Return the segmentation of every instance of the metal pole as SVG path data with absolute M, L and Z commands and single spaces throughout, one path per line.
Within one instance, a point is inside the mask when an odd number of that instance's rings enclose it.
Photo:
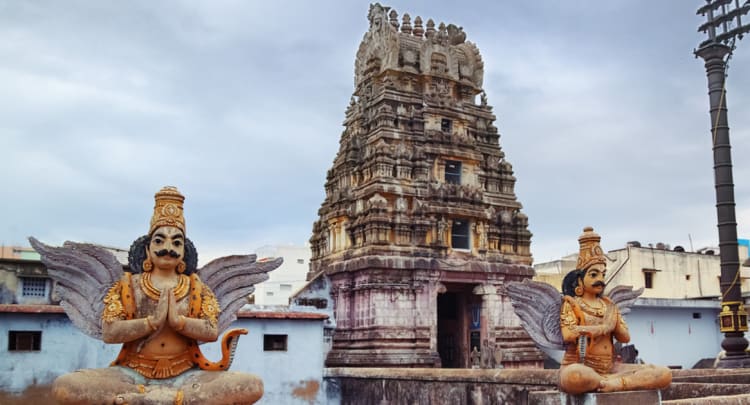
M 695 51 L 696 55 L 704 59 L 707 74 L 710 103 L 711 133 L 713 149 L 716 201 L 721 266 L 720 287 L 722 297 L 720 319 L 720 330 L 725 336 L 721 345 L 727 355 L 719 364 L 719 368 L 741 368 L 750 367 L 750 356 L 744 351 L 749 345 L 743 334 L 747 329 L 747 316 L 741 294 L 739 274 L 739 263 L 731 153 L 726 102 L 725 80 L 726 56 L 732 51 L 729 46 L 717 42 L 713 42 Z

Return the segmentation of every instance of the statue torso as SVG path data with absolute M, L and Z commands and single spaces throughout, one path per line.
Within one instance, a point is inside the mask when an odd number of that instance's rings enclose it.
M 612 334 L 608 334 L 603 336 L 599 336 L 593 339 L 588 339 L 586 353 L 586 357 L 583 362 L 590 366 L 600 373 L 607 373 L 612 366 L 613 356 Z M 579 297 L 574 297 L 573 300 L 583 318 L 581 325 L 595 326 L 604 324 L 604 314 L 613 304 L 605 300 L 600 300 L 601 307 L 595 307 L 587 304 Z M 572 305 L 566 301 L 563 305 L 561 316 L 562 327 L 565 327 L 566 323 L 570 326 L 575 325 L 580 325 Z M 563 360 L 564 365 L 580 362 L 579 347 L 577 344 L 568 344 L 566 350 Z
M 195 365 L 194 352 L 191 356 L 191 349 L 198 349 L 196 341 L 177 332 L 165 322 L 162 326 L 147 336 L 125 343 L 113 365 L 126 366 L 149 378 L 169 378 L 180 374 Z M 110 291 L 104 302 L 117 301 L 121 305 L 108 305 L 103 315 L 103 319 L 142 319 L 156 313 L 160 292 L 150 281 L 149 274 L 132 274 L 126 273 L 121 280 L 116 283 Z M 197 275 L 187 276 L 181 275 L 174 288 L 178 314 L 191 318 L 201 319 L 216 325 L 219 312 L 218 302 L 210 289 L 201 282 Z
M 156 331 L 150 336 L 134 341 L 141 347 L 140 352 L 143 355 L 172 355 L 182 353 L 187 349 L 189 343 L 193 340 L 181 335 L 175 331 L 166 323 L 162 328 Z M 137 274 L 132 276 L 133 291 L 136 309 L 135 318 L 144 318 L 155 313 L 159 297 L 150 292 L 148 287 L 153 287 L 153 284 L 147 282 L 143 274 Z M 189 296 L 190 278 L 183 275 L 181 277 L 182 282 L 188 284 L 184 294 L 177 294 L 177 314 L 189 317 Z

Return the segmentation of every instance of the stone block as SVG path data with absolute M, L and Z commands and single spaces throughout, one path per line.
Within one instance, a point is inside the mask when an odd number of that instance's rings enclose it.
M 650 390 L 648 391 L 627 391 L 611 393 L 589 393 L 576 396 L 563 393 L 556 391 L 537 391 L 529 393 L 528 400 L 528 405 L 628 405 L 632 404 L 645 405 L 652 405 L 661 404 L 661 395 L 659 390 Z

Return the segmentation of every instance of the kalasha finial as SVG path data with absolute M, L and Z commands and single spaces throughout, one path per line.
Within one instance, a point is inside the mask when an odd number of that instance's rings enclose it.
M 178 228 L 185 234 L 185 222 L 183 214 L 183 210 L 184 196 L 180 193 L 176 187 L 170 186 L 165 186 L 160 191 L 155 194 L 155 201 L 154 212 L 150 223 L 149 236 L 158 228 L 164 226 L 173 226 Z
M 398 15 L 395 9 L 392 9 L 389 14 L 389 21 L 392 26 L 397 30 L 399 29 L 398 16 Z
M 425 37 L 430 38 L 432 38 L 435 34 L 435 24 L 433 20 L 429 18 L 426 24 L 426 30 Z
M 417 37 L 422 37 L 424 32 L 424 30 L 422 24 L 423 22 L 420 16 L 417 16 L 415 19 L 414 23 L 415 23 L 413 31 L 413 35 Z
M 412 30 L 412 27 L 410 21 L 410 15 L 407 13 L 405 13 L 402 18 L 401 31 L 402 32 L 406 34 L 411 34 Z

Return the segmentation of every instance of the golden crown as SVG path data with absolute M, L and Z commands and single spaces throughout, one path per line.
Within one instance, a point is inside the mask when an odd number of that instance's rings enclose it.
M 600 245 L 601 236 L 594 232 L 592 227 L 588 226 L 583 229 L 583 233 L 579 238 L 580 249 L 578 258 L 576 268 L 580 270 L 585 270 L 592 265 L 597 264 L 606 264 L 606 258 Z
M 154 212 L 150 224 L 149 236 L 158 228 L 164 226 L 173 226 L 178 228 L 185 234 L 185 222 L 183 214 L 183 210 L 184 196 L 178 191 L 176 187 L 170 186 L 165 186 L 160 191 L 155 194 L 155 201 Z

